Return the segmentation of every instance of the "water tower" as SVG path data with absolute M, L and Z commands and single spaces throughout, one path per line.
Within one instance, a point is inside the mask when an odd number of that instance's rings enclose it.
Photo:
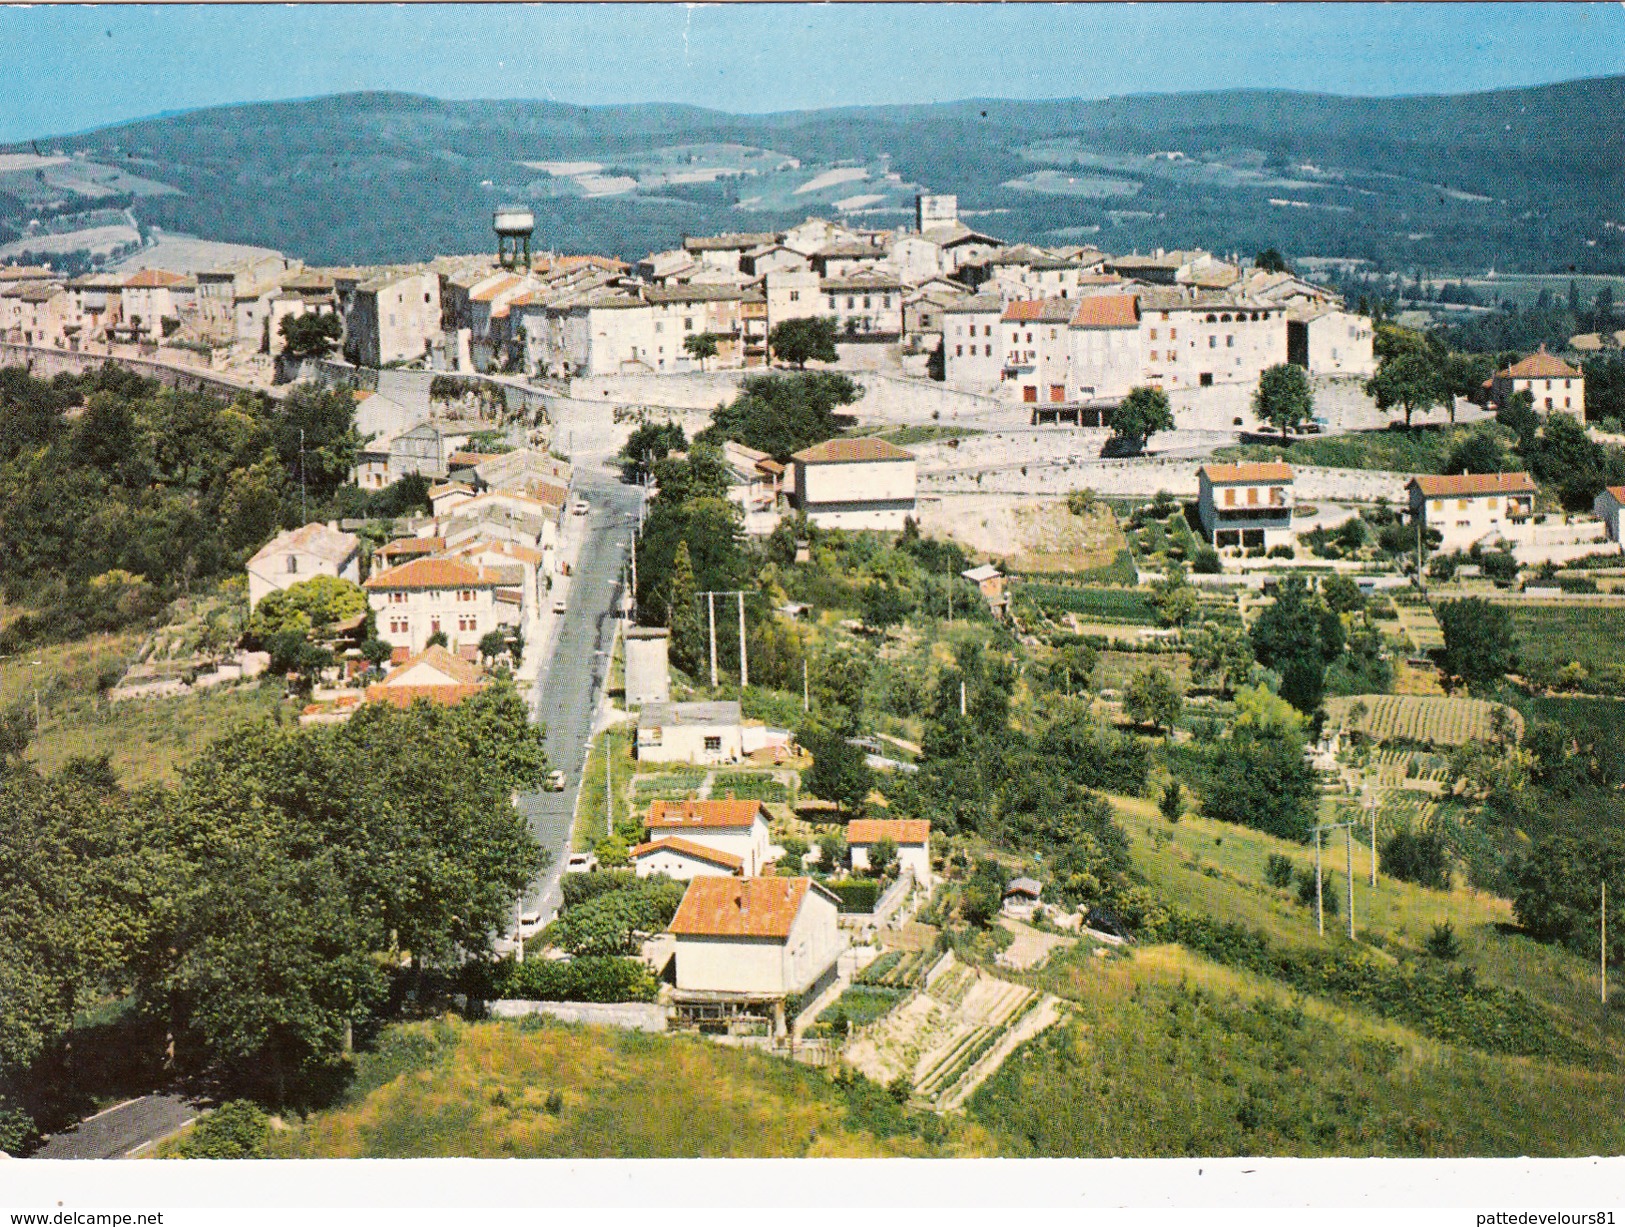
M 529 208 L 517 206 L 499 208 L 494 215 L 493 225 L 498 239 L 498 263 L 505 268 L 529 268 L 531 260 L 530 243 L 535 223 L 533 212 Z

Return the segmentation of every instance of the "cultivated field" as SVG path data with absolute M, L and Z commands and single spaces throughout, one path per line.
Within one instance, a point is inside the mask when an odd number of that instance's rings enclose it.
M 1516 631 L 1519 655 L 1526 667 L 1541 664 L 1559 667 L 1575 661 L 1592 673 L 1603 667 L 1618 668 L 1625 641 L 1625 606 L 1518 604 L 1508 606 Z
M 1484 700 L 1448 697 L 1380 694 L 1330 698 L 1325 702 L 1329 716 L 1343 728 L 1355 730 L 1379 742 L 1399 739 L 1453 746 L 1476 740 L 1489 740 L 1495 735 L 1494 712 L 1502 711 L 1512 737 L 1522 736 L 1523 718 L 1514 709 Z M 1353 714 L 1356 707 L 1364 707 L 1357 717 Z

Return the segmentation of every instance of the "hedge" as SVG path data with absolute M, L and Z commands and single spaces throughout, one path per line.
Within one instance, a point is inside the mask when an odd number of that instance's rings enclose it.
M 464 986 L 468 996 L 483 1000 L 507 999 L 600 1002 L 654 1001 L 659 989 L 650 971 L 637 959 L 609 956 L 585 956 L 566 962 L 536 960 L 519 963 L 507 958 L 496 963 L 470 963 L 465 969 Z
M 821 883 L 838 897 L 839 903 L 838 910 L 843 913 L 872 913 L 881 894 L 881 884 L 878 880 L 857 878 Z

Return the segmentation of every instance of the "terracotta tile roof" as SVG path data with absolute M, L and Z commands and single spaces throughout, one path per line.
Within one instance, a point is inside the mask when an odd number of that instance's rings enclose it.
M 1537 486 L 1528 472 L 1508 472 L 1487 474 L 1415 475 L 1409 484 L 1415 486 L 1427 497 L 1465 497 L 1494 495 L 1506 493 L 1534 493 Z
M 431 500 L 449 493 L 459 492 L 473 496 L 473 488 L 462 482 L 446 482 L 430 486 L 426 494 Z
M 354 535 L 337 531 L 320 522 L 314 522 L 297 529 L 279 534 L 259 550 L 250 561 L 251 565 L 268 557 L 292 551 L 310 554 L 340 565 L 359 549 L 359 538 Z
M 484 288 L 469 295 L 470 302 L 490 302 L 503 292 L 512 288 L 520 283 L 521 279 L 516 276 L 508 275 L 499 278 Z
M 1138 301 L 1135 296 L 1122 294 L 1104 295 L 1083 298 L 1079 303 L 1070 321 L 1071 326 L 1081 328 L 1134 328 L 1138 325 L 1140 314 Z
M 1217 485 L 1265 482 L 1292 482 L 1294 475 L 1291 466 L 1283 462 L 1263 462 L 1236 464 L 1210 464 L 1202 466 L 1198 473 L 1205 473 L 1210 482 Z
M 466 556 L 471 554 L 490 553 L 525 564 L 540 565 L 544 560 L 544 554 L 540 551 L 512 542 L 477 538 L 472 541 L 458 547 L 452 552 L 458 556 Z
M 744 878 L 705 876 L 691 880 L 667 931 L 679 936 L 787 938 L 812 883 L 809 878 Z
M 650 829 L 714 829 L 747 828 L 753 825 L 759 814 L 766 820 L 763 803 L 753 800 L 688 800 L 679 801 L 652 801 L 644 825 Z
M 454 654 L 444 647 L 437 644 L 428 647 L 403 662 L 391 677 L 396 676 L 402 671 L 420 664 L 424 664 L 453 678 L 457 684 L 468 685 L 482 684 L 486 680 L 483 668 Z M 387 687 L 393 685 L 417 688 L 414 684 L 394 683 L 388 677 L 379 685 Z
M 136 273 L 124 281 L 123 288 L 161 288 L 176 284 L 184 280 L 183 275 L 159 269 L 145 269 Z
M 387 543 L 377 551 L 378 555 L 389 557 L 411 556 L 436 553 L 445 548 L 445 538 L 438 536 L 432 537 L 414 537 L 398 538 Z
M 929 838 L 930 824 L 928 820 L 906 819 L 889 820 L 877 819 L 856 819 L 848 824 L 846 834 L 847 844 L 873 844 L 883 838 L 889 838 L 899 845 L 924 843 Z
M 629 856 L 634 860 L 662 851 L 667 850 L 726 868 L 735 873 L 742 871 L 744 860 L 740 857 L 677 837 L 670 837 L 640 844 L 632 849 Z
M 886 441 L 876 438 L 835 438 L 805 449 L 794 454 L 791 459 L 805 463 L 890 461 L 915 459 L 912 453 Z
M 488 570 L 453 559 L 443 558 L 419 558 L 369 578 L 363 586 L 370 590 L 480 588 L 493 588 L 497 586 L 497 577 Z
M 447 460 L 448 468 L 455 468 L 474 467 L 508 453 L 486 453 L 467 451 L 454 451 L 449 455 Z
M 1620 505 L 1625 506 L 1625 486 L 1611 486 L 1605 488 L 1605 493 L 1609 494 Z
M 1502 378 L 1583 378 L 1583 372 L 1570 366 L 1562 360 L 1542 350 L 1527 357 L 1498 373 Z
M 1000 319 L 1004 322 L 1068 322 L 1075 312 L 1072 300 L 1054 299 L 1016 301 L 1009 303 Z
M 366 695 L 368 702 L 383 702 L 402 709 L 410 707 L 419 698 L 447 706 L 454 706 L 484 689 L 485 684 L 429 685 L 388 685 L 381 682 L 367 686 Z

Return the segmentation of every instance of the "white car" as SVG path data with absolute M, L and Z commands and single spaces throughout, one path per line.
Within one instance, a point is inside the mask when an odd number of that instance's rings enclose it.
M 553 602 L 552 609 L 554 614 L 562 615 L 566 612 L 567 606 L 566 601 L 562 598 L 558 598 Z
M 533 935 L 543 927 L 543 913 L 539 910 L 533 910 L 522 913 L 518 919 L 518 933 L 520 937 L 528 937 Z
M 570 873 L 583 873 L 597 871 L 598 865 L 595 855 L 581 852 L 574 852 L 569 855 L 566 865 L 565 872 Z
M 561 769 L 555 769 L 549 772 L 547 779 L 547 787 L 549 791 L 563 791 L 565 787 L 565 775 Z

